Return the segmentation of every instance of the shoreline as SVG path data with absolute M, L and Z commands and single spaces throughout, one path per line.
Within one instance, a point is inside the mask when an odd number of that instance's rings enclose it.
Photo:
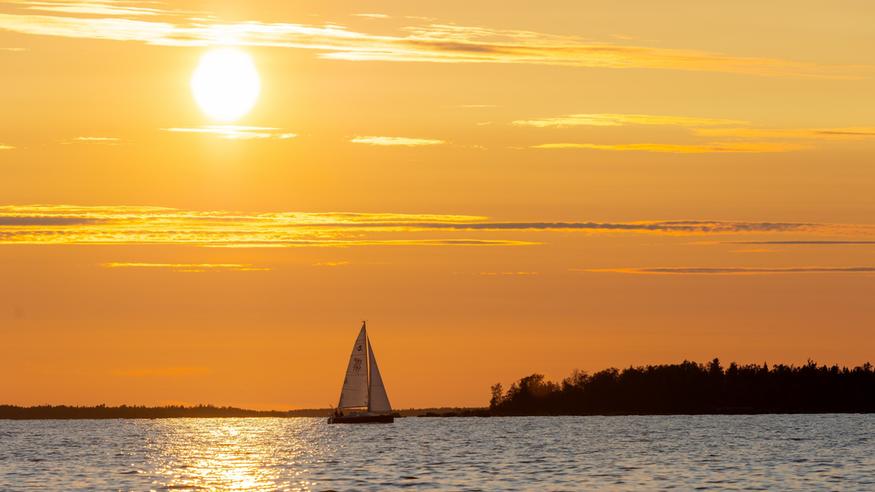
M 487 408 L 458 412 L 437 412 L 412 409 L 394 413 L 396 418 L 508 418 L 541 417 L 553 418 L 560 417 L 635 417 L 686 416 L 690 417 L 703 416 L 746 416 L 769 415 L 870 415 L 875 414 L 872 410 L 862 409 L 857 410 L 823 411 L 790 410 L 786 411 L 774 410 L 760 410 L 705 412 L 641 412 L 542 414 L 537 413 L 508 415 L 490 414 Z M 157 412 L 151 414 L 147 411 L 137 415 L 123 415 L 110 411 L 102 415 L 83 412 L 77 414 L 33 415 L 29 407 L 19 407 L 21 412 L 16 415 L 11 415 L 6 412 L 0 412 L 0 421 L 43 420 L 149 420 L 182 419 L 251 418 L 257 419 L 266 418 L 324 418 L 330 415 L 331 410 L 313 409 L 286 412 L 276 411 L 262 411 L 248 410 L 246 415 L 232 412 L 224 413 L 219 412 L 204 414 L 183 411 L 172 414 Z M 105 407 L 107 411 L 123 407 Z M 199 407 L 185 407 L 192 410 Z

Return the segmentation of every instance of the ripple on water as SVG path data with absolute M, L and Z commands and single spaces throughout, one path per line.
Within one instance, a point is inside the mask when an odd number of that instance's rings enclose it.
M 403 418 L 390 426 L 328 426 L 323 419 L 207 419 L 64 421 L 0 421 L 0 489 L 31 490 L 59 489 L 212 490 L 378 490 L 397 488 L 466 490 L 479 489 L 524 490 L 538 489 L 569 490 L 602 488 L 616 490 L 651 489 L 871 489 L 875 481 L 875 465 L 869 437 L 875 429 L 875 415 L 766 415 L 744 416 L 569 417 L 466 419 Z

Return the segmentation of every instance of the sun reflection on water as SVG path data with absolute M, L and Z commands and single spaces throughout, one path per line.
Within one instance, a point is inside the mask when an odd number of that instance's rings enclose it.
M 148 444 L 147 462 L 151 465 L 146 472 L 153 476 L 153 484 L 157 489 L 190 490 L 202 489 L 217 490 L 310 490 L 312 485 L 295 465 L 310 461 L 319 454 L 318 450 L 299 438 L 302 432 L 307 433 L 305 422 L 285 418 L 281 423 L 274 419 L 179 419 L 168 426 L 166 421 L 161 424 L 161 432 L 147 434 L 153 437 Z

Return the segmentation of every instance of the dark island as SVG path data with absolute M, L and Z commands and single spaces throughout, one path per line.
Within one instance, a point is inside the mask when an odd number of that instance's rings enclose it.
M 740 365 L 733 363 L 724 369 L 717 358 L 707 364 L 685 361 L 679 364 L 630 367 L 621 371 L 613 368 L 592 374 L 576 371 L 560 383 L 545 380 L 544 375 L 534 374 L 521 379 L 504 392 L 500 384 L 493 385 L 489 413 L 494 416 L 557 415 L 707 414 L 818 413 L 875 413 L 875 373 L 870 363 L 851 369 L 835 366 L 819 366 L 811 360 L 803 366 L 783 365 Z

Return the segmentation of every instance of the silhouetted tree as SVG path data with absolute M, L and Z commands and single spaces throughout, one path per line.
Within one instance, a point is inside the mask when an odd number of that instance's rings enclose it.
M 497 383 L 491 387 L 491 393 L 490 406 L 491 408 L 500 405 L 503 399 L 503 388 L 501 383 Z
M 875 373 L 870 362 L 852 369 L 836 366 L 819 366 L 812 360 L 801 366 L 778 364 L 769 368 L 768 364 L 756 365 L 739 365 L 733 361 L 725 371 L 717 358 L 705 365 L 687 361 L 677 364 L 630 367 L 621 371 L 613 367 L 590 375 L 576 370 L 559 384 L 545 380 L 543 375 L 535 374 L 519 379 L 502 396 L 499 385 L 493 385 L 489 411 L 494 415 L 570 415 L 593 414 L 770 413 L 823 412 L 875 412 Z

